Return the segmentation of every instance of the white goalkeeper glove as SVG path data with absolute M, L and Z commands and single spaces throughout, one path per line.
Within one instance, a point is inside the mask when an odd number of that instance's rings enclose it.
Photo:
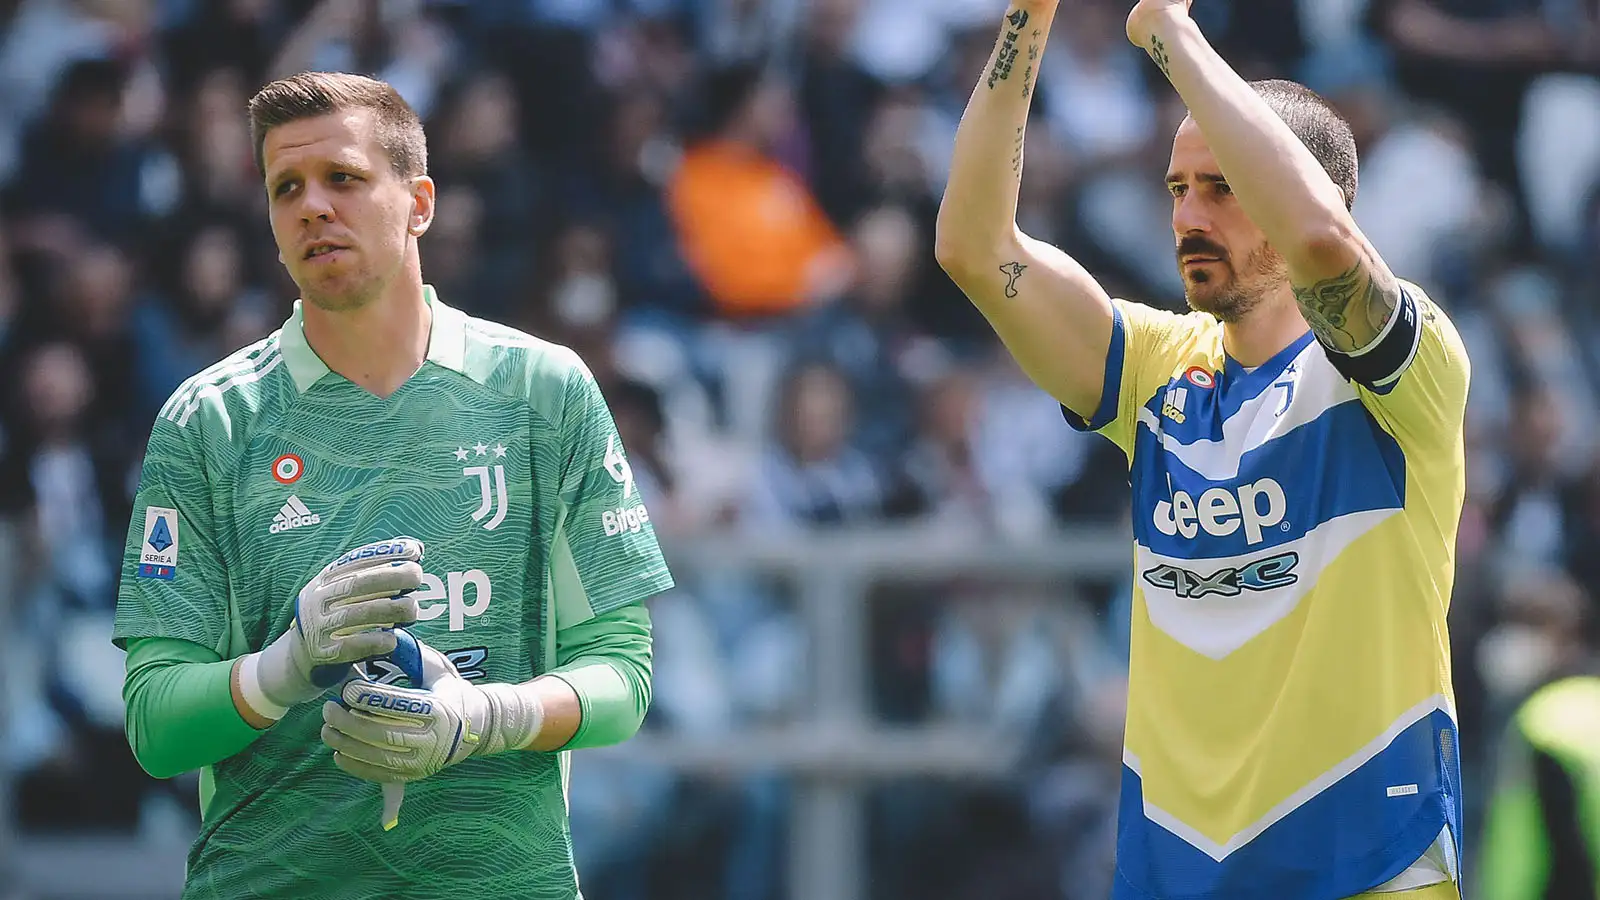
M 419 540 L 402 537 L 371 543 L 343 554 L 309 581 L 295 597 L 295 623 L 263 650 L 244 656 L 240 666 L 240 691 L 246 703 L 264 719 L 279 720 L 291 707 L 314 699 L 352 675 L 352 663 L 392 653 L 397 643 L 392 628 L 418 619 L 417 601 L 408 594 L 420 587 L 424 576 L 420 564 L 425 549 Z
M 322 739 L 334 752 L 334 763 L 348 774 L 384 785 L 384 828 L 395 826 L 405 783 L 428 777 L 467 758 L 524 749 L 533 743 L 543 726 L 544 710 L 534 690 L 528 684 L 474 684 L 465 679 L 444 655 L 397 627 L 398 646 L 389 658 L 415 682 L 420 673 L 420 687 L 379 684 L 357 676 L 345 684 L 338 700 L 325 703 Z

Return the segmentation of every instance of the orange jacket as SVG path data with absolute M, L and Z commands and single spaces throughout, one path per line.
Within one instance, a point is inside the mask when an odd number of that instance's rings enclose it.
M 752 150 L 714 139 L 689 148 L 666 188 L 666 201 L 685 260 L 711 298 L 718 311 L 730 315 L 783 313 L 809 302 L 815 265 L 826 255 L 844 249 L 842 239 L 799 177 L 782 165 Z

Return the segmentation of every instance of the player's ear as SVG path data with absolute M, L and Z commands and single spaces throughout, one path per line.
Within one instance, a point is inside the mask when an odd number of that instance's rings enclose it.
M 419 175 L 412 179 L 411 195 L 412 201 L 407 231 L 414 237 L 421 237 L 431 225 L 435 211 L 436 195 L 436 185 L 428 175 Z

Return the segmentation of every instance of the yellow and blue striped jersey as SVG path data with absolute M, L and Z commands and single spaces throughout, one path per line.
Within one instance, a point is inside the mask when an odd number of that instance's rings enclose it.
M 1066 413 L 1076 427 L 1101 432 L 1124 450 L 1130 461 L 1135 559 L 1128 708 L 1118 843 L 1117 900 L 1337 900 L 1379 887 L 1398 888 L 1454 878 L 1461 831 L 1457 739 L 1446 620 L 1453 579 L 1455 537 L 1464 495 L 1463 423 L 1470 364 L 1454 326 L 1420 288 L 1402 281 L 1402 300 L 1384 331 L 1367 351 L 1349 356 L 1325 348 L 1308 332 L 1264 364 L 1249 370 L 1225 354 L 1221 324 L 1205 313 L 1178 315 L 1119 300 L 1114 303 L 1115 324 L 1103 398 L 1091 421 Z

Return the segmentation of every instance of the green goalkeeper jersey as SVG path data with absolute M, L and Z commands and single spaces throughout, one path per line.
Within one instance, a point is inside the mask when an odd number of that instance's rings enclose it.
M 426 363 L 396 393 L 381 399 L 327 369 L 304 339 L 300 305 L 280 330 L 186 381 L 163 406 L 151 434 L 126 548 L 114 637 L 119 646 L 142 637 L 180 638 L 213 649 L 225 659 L 259 650 L 292 625 L 294 595 L 315 573 L 345 550 L 397 534 L 416 537 L 426 545 L 415 635 L 448 655 L 467 678 L 515 684 L 555 666 L 554 632 L 668 589 L 672 583 L 601 390 L 572 351 L 448 308 L 428 289 L 433 321 Z M 567 900 L 578 895 L 565 807 L 566 754 L 523 751 L 467 761 L 408 787 L 399 828 L 380 829 L 380 788 L 339 771 L 320 737 L 321 703 L 296 706 L 254 744 L 203 772 L 203 824 L 189 855 L 185 898 L 377 898 L 510 897 Z M 389 680 L 400 675 L 382 662 L 368 665 L 369 676 Z

